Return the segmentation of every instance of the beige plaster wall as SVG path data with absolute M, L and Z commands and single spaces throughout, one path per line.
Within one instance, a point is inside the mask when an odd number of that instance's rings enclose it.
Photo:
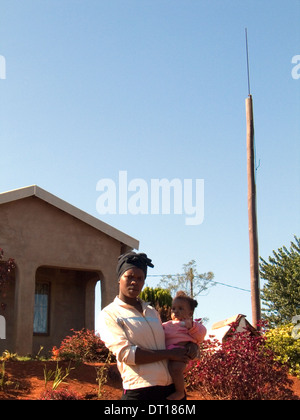
M 92 272 L 96 273 L 101 279 L 102 308 L 110 303 L 118 292 L 118 286 L 115 271 L 116 262 L 118 257 L 123 251 L 124 247 L 120 242 L 36 197 L 29 197 L 24 199 L 0 205 L 0 245 L 5 251 L 5 256 L 14 258 L 17 266 L 15 283 L 13 287 L 14 299 L 14 330 L 13 334 L 16 351 L 20 354 L 32 349 L 33 337 L 33 314 L 36 274 L 39 267 L 56 267 L 60 270 L 65 269 Z M 74 317 L 74 322 L 79 327 L 83 323 L 73 316 L 78 308 L 90 325 L 94 315 L 93 286 L 89 285 L 84 299 L 79 295 L 83 293 L 80 285 L 82 281 L 87 286 L 87 281 L 79 276 L 77 280 L 73 278 L 71 282 L 65 276 L 56 274 L 55 287 L 58 295 L 66 295 L 61 299 L 60 308 L 61 314 L 68 313 L 68 319 Z M 64 285 L 68 283 L 73 295 L 67 293 Z M 10 299 L 8 313 L 11 313 L 12 296 Z M 10 319 L 9 324 L 10 330 L 12 323 Z M 75 303 L 73 309 L 71 302 Z M 8 335 L 12 336 L 11 330 Z M 61 332 L 56 334 L 61 336 Z

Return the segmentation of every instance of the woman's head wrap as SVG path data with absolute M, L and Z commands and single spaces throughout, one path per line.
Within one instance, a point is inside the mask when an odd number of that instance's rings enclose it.
M 141 268 L 144 273 L 146 279 L 147 273 L 147 268 L 148 266 L 153 268 L 154 266 L 151 261 L 153 260 L 149 259 L 145 253 L 136 253 L 132 251 L 132 252 L 127 253 L 122 255 L 118 258 L 117 270 L 118 279 L 128 270 L 135 267 L 136 268 Z

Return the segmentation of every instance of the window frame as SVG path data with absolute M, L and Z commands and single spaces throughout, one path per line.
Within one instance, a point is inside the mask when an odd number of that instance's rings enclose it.
M 50 307 L 51 301 L 50 303 L 51 289 L 51 283 L 47 281 L 37 281 L 35 285 L 35 289 L 34 300 L 37 294 L 37 289 L 38 285 L 47 285 L 48 289 L 47 298 L 48 296 L 47 302 L 46 327 L 46 331 L 44 332 L 36 332 L 34 329 L 35 325 L 34 325 L 36 310 L 36 304 L 34 301 L 34 312 L 33 331 L 33 335 L 36 336 L 49 336 L 50 334 Z

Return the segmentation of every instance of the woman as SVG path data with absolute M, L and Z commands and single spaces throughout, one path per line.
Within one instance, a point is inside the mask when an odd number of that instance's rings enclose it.
M 118 257 L 117 273 L 119 282 L 119 294 L 114 301 L 102 310 L 99 317 L 98 331 L 102 340 L 117 358 L 117 364 L 123 381 L 123 391 L 122 400 L 164 400 L 175 391 L 168 368 L 168 360 L 187 362 L 189 361 L 188 350 L 181 348 L 176 348 L 166 351 L 164 331 L 158 314 L 156 310 L 138 297 L 144 285 L 147 274 L 147 267 L 154 267 L 151 261 L 146 254 L 131 252 Z

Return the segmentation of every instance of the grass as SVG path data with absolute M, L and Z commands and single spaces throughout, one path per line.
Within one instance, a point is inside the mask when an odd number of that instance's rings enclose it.
M 16 353 L 9 352 L 8 350 L 5 350 L 0 357 L 0 362 L 4 362 L 9 360 L 12 361 L 34 361 L 32 360 L 46 361 L 50 359 L 50 357 L 42 356 L 41 355 L 42 349 L 43 351 L 43 346 L 40 346 L 39 352 L 34 356 L 30 355 L 24 356 L 20 356 Z

